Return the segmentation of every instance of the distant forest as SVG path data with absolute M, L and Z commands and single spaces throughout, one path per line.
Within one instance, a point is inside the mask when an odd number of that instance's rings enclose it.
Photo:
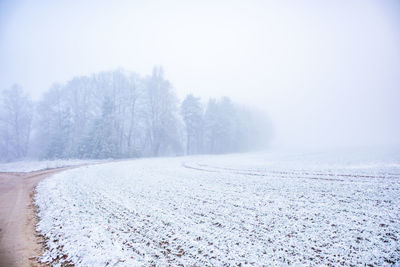
M 96 159 L 165 156 L 191 154 L 215 154 L 247 151 L 265 147 L 269 141 L 270 129 L 267 117 L 261 112 L 235 104 L 227 96 L 220 99 L 211 99 L 203 103 L 201 99 L 190 94 L 181 102 L 177 98 L 169 81 L 165 79 L 161 67 L 155 67 L 151 75 L 144 77 L 134 73 L 120 70 L 76 77 L 65 84 L 54 84 L 42 97 L 40 101 L 34 103 L 25 91 L 17 85 L 2 91 L 0 98 L 0 161 L 12 161 L 26 158 L 51 159 L 80 158 Z

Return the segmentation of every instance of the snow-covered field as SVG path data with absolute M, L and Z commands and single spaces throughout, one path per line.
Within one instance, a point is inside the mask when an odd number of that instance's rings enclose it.
M 32 161 L 21 161 L 6 163 L 0 163 L 0 172 L 31 172 L 35 171 L 51 169 L 64 167 L 81 165 L 85 164 L 98 163 L 102 161 L 96 160 L 87 160 L 71 159 L 69 160 L 54 160 Z
M 400 151 L 388 151 L 372 152 L 368 150 L 342 153 L 297 153 L 279 152 L 171 158 L 145 159 L 83 167 L 63 172 L 41 182 L 37 188 L 36 203 L 39 207 L 40 221 L 37 228 L 46 237 L 48 249 L 41 260 L 56 263 L 68 261 L 80 266 L 115 265 L 119 266 L 180 265 L 190 266 L 271 265 L 388 265 L 400 262 Z

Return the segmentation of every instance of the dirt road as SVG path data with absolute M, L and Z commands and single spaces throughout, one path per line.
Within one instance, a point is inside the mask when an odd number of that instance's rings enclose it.
M 35 225 L 37 221 L 35 213 L 35 208 L 32 201 L 33 191 L 38 182 L 52 174 L 59 172 L 68 168 L 60 168 L 56 169 L 39 171 L 28 173 L 0 173 L 0 266 L 40 266 L 37 261 L 38 256 L 42 255 L 42 239 L 36 235 Z

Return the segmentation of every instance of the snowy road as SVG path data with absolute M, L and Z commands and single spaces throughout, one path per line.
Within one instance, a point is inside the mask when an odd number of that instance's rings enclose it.
M 26 173 L 44 170 L 76 166 L 91 164 L 95 164 L 105 162 L 105 160 L 86 160 L 72 159 L 70 160 L 52 160 L 30 161 L 19 161 L 7 163 L 0 163 L 0 172 L 6 172 L 11 173 L 9 172 L 20 173 Z
M 362 157 L 355 161 L 345 161 L 322 155 L 290 155 L 239 154 L 235 155 L 145 159 L 84 167 L 60 173 L 51 179 L 43 180 L 37 188 L 36 202 L 40 209 L 40 221 L 38 228 L 48 239 L 48 249 L 42 260 L 56 262 L 71 261 L 79 266 L 115 264 L 119 266 L 146 265 L 170 265 L 201 266 L 294 264 L 299 265 L 321 264 L 326 265 L 357 264 L 387 265 L 400 262 L 400 166 L 397 153 L 392 158 L 379 161 Z
M 38 257 L 41 255 L 43 246 L 39 243 L 43 241 L 36 234 L 35 223 L 37 219 L 35 215 L 34 207 L 32 201 L 33 190 L 39 181 L 56 173 L 66 169 L 66 168 L 56 169 L 26 173 L 10 173 L 0 172 L 0 266 L 36 266 Z

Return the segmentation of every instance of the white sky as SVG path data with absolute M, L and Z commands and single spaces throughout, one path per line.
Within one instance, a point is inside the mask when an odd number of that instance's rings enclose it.
M 400 144 L 400 2 L 395 0 L 389 1 L 348 0 L 338 1 L 232 1 L 160 1 L 71 1 L 0 1 L 0 89 L 8 88 L 14 83 L 20 83 L 36 99 L 55 82 L 66 82 L 74 76 L 119 68 L 134 71 L 144 75 L 150 74 L 153 65 L 162 65 L 168 78 L 173 84 L 180 99 L 188 92 L 204 97 L 229 96 L 236 102 L 258 107 L 267 111 L 275 128 L 275 144 L 291 146 L 342 146 L 355 145 Z

